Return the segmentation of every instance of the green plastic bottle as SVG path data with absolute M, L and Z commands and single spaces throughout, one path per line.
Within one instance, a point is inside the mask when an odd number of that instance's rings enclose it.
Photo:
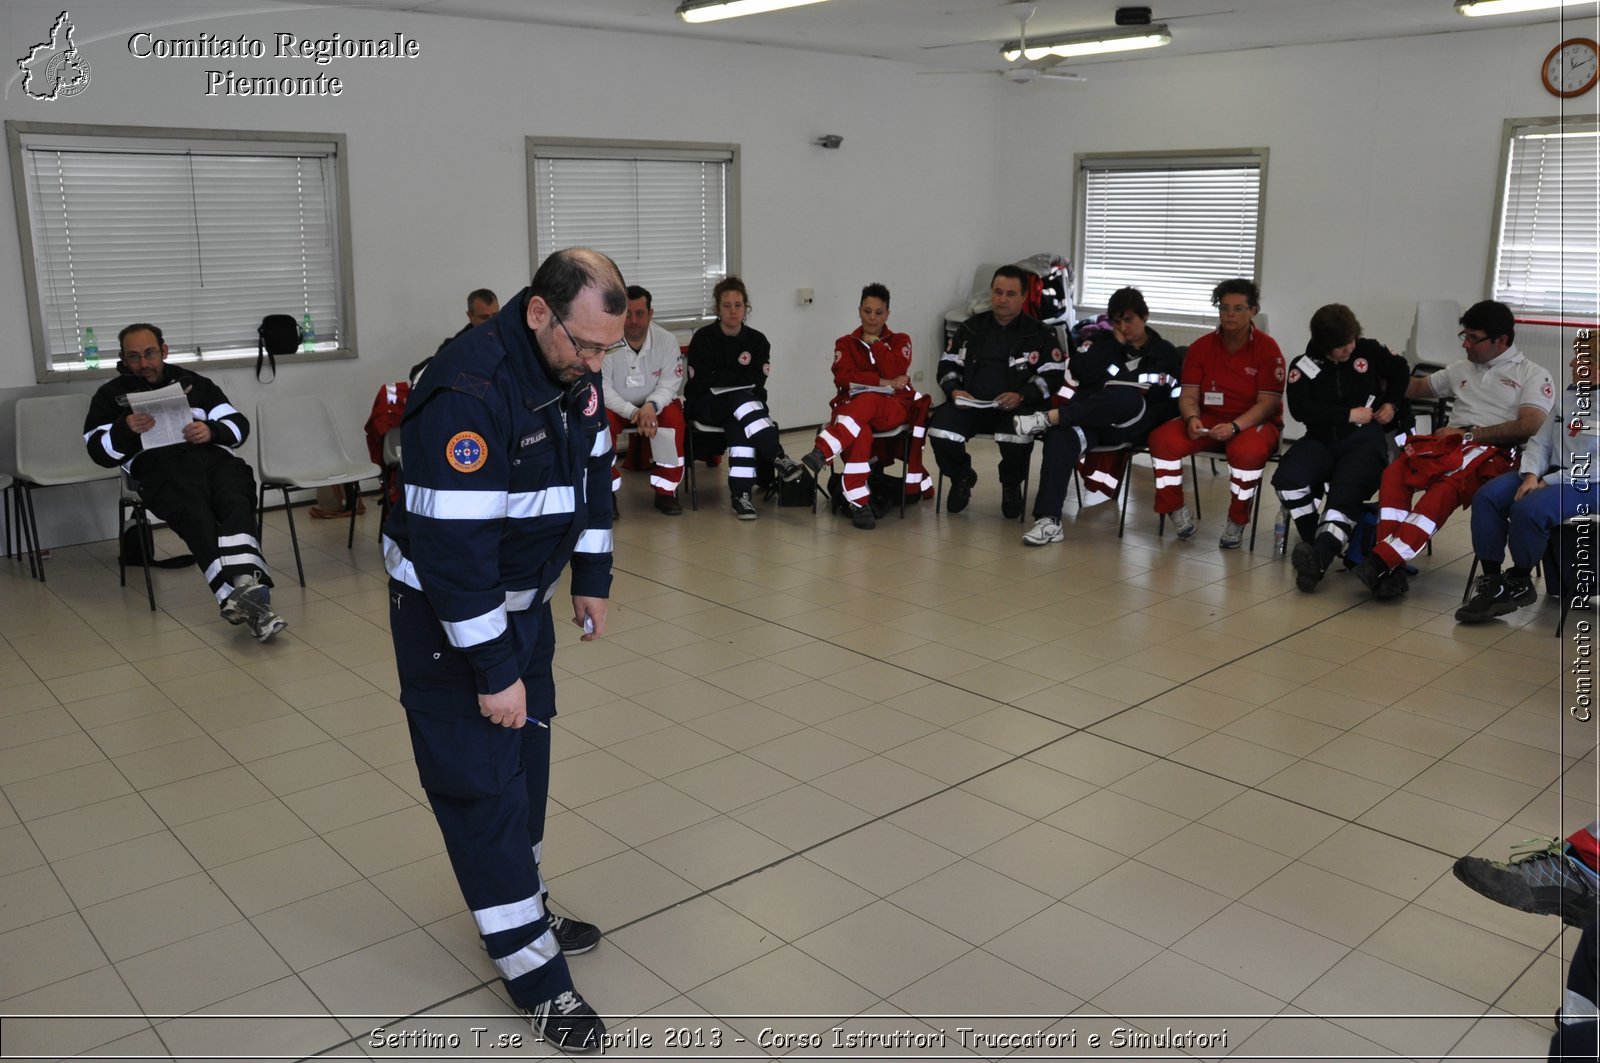
M 85 328 L 83 352 L 85 365 L 90 370 L 95 370 L 99 368 L 99 350 L 93 327 Z
M 312 352 L 315 348 L 315 333 L 311 314 L 307 312 L 303 316 L 302 329 L 302 352 Z

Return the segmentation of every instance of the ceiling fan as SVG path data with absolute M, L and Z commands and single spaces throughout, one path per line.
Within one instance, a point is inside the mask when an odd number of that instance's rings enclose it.
M 1014 60 L 1008 60 L 1006 66 L 997 70 L 962 70 L 918 71 L 919 74 L 939 75 L 956 74 L 975 74 L 999 76 L 1015 84 L 1028 84 L 1043 80 L 1051 80 L 1069 82 L 1082 82 L 1087 80 L 1083 75 L 1067 71 L 1053 70 L 1063 59 L 1054 55 L 1048 55 L 1035 59 L 1024 58 L 1027 48 L 1027 26 L 1037 12 L 1037 5 L 1029 3 L 1017 3 L 1013 5 L 1019 25 L 1019 42 L 1006 42 L 1019 44 L 1021 54 Z

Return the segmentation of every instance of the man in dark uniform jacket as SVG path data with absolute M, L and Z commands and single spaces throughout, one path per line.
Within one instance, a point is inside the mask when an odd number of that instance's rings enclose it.
M 264 643 L 288 625 L 270 609 L 270 578 L 257 540 L 256 483 L 250 466 L 233 453 L 249 436 L 249 423 L 214 382 L 185 368 L 166 364 L 169 351 L 159 326 L 138 322 L 121 330 L 118 376 L 101 387 L 94 396 L 83 428 L 89 457 L 103 467 L 118 467 L 130 476 L 149 511 L 168 524 L 186 544 L 219 604 L 222 617 L 233 624 L 248 624 L 254 636 Z M 130 408 L 128 396 L 154 391 L 175 384 L 184 390 L 193 419 L 182 429 L 182 442 L 145 449 L 146 435 L 157 426 L 155 417 Z
M 441 829 L 453 869 L 485 946 L 514 1002 L 531 1013 L 535 1032 L 565 1051 L 599 1051 L 605 1026 L 576 992 L 564 956 L 595 947 L 599 928 L 549 912 L 540 863 L 548 791 L 551 721 L 555 714 L 553 598 L 563 570 L 571 563 L 572 620 L 587 642 L 604 635 L 611 575 L 611 443 L 601 396 L 602 358 L 622 342 L 626 294 L 615 264 L 597 251 L 571 249 L 553 254 L 500 314 L 444 348 L 410 393 L 402 426 L 407 488 L 385 527 L 384 548 L 391 600 L 390 619 L 401 688 L 421 783 Z
M 1021 485 L 1027 477 L 1033 442 L 1032 437 L 1016 433 L 1013 421 L 1018 413 L 1046 409 L 1065 372 L 1064 356 L 1052 332 L 1022 311 L 1032 275 L 1018 265 L 998 268 L 991 281 L 991 309 L 970 317 L 952 336 L 938 366 L 938 381 L 948 401 L 932 413 L 927 432 L 941 474 L 951 481 L 947 509 L 957 514 L 967 507 L 977 478 L 966 445 L 975 434 L 993 434 L 1001 452 L 998 475 L 1002 490 L 1002 513 L 1013 520 L 1021 515 L 1023 503 Z

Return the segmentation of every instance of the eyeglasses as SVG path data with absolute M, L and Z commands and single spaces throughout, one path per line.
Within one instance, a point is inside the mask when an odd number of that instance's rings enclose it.
M 552 308 L 552 315 L 562 330 L 580 358 L 585 356 L 586 352 L 604 356 L 621 349 L 626 341 L 620 340 L 610 345 L 604 346 L 580 343 L 573 336 L 564 323 L 559 314 L 555 313 Z
M 1488 341 L 1489 337 L 1483 334 L 1475 335 L 1464 331 L 1458 332 L 1458 339 L 1465 345 L 1471 347 L 1479 345 Z
M 1218 309 L 1219 313 L 1226 314 L 1241 314 L 1248 313 L 1251 309 L 1248 304 L 1219 304 Z
M 123 351 L 120 356 L 122 360 L 130 364 L 134 364 L 144 361 L 159 361 L 161 357 L 161 352 L 159 348 L 152 348 L 142 352 L 136 351 Z

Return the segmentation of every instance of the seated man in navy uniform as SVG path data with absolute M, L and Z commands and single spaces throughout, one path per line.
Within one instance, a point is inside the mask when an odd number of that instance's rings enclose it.
M 265 643 L 288 625 L 270 609 L 271 580 L 257 540 L 256 483 L 250 466 L 233 453 L 248 437 L 249 423 L 214 382 L 190 370 L 167 364 L 168 349 L 159 326 L 138 322 L 121 330 L 118 375 L 95 393 L 83 428 L 89 457 L 103 467 L 119 467 L 130 476 L 149 511 L 169 525 L 185 543 L 219 603 L 222 617 L 235 625 L 247 623 L 256 639 Z M 193 418 L 182 430 L 183 442 L 145 449 L 146 434 L 157 426 L 154 417 L 129 407 L 128 396 L 156 390 L 177 383 L 186 394 Z
M 1034 438 L 1015 431 L 1015 415 L 1044 410 L 1060 384 L 1065 370 L 1064 355 L 1051 331 L 1023 311 L 1032 275 L 1020 266 L 1008 265 L 996 269 L 991 282 L 991 309 L 969 317 L 950 339 L 938 366 L 938 381 L 947 401 L 932 412 L 926 433 L 941 473 L 952 481 L 946 508 L 952 515 L 966 509 L 978 478 L 966 447 L 972 436 L 983 433 L 992 433 L 1000 451 L 998 474 L 1002 490 L 1002 514 L 1011 520 L 1020 516 L 1024 504 L 1022 486 L 1028 474 Z
M 603 357 L 622 343 L 626 293 L 615 263 L 597 251 L 571 249 L 553 254 L 497 316 L 453 342 L 436 357 L 410 394 L 401 428 L 407 488 L 385 527 L 384 548 L 391 600 L 391 630 L 416 763 L 460 886 L 483 941 L 514 1002 L 531 1013 L 535 1034 L 565 1051 L 599 1051 L 604 1023 L 575 990 L 564 955 L 588 951 L 600 940 L 599 928 L 549 912 L 540 866 L 549 776 L 551 721 L 556 712 L 552 667 L 555 639 L 550 602 L 570 561 L 572 618 L 587 642 L 604 635 L 611 575 L 611 443 L 601 395 Z

